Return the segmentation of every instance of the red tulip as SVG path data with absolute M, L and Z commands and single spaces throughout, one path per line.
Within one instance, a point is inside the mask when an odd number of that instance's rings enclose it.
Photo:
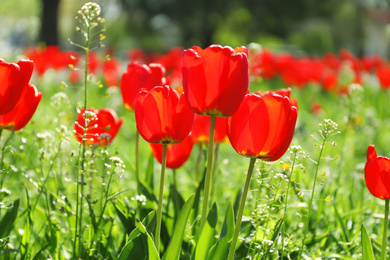
M 143 89 L 150 90 L 154 87 L 157 86 L 165 85 L 166 81 L 164 77 L 165 71 L 164 67 L 159 64 L 154 64 L 144 65 L 137 62 L 130 62 L 127 67 L 127 71 L 123 73 L 120 82 L 120 87 L 122 95 L 123 102 L 127 110 L 132 111 L 134 110 L 135 104 L 137 97 L 138 92 Z
M 224 47 L 217 45 L 212 45 L 204 50 L 196 46 L 184 51 L 181 58 L 181 68 L 183 76 L 183 85 L 186 98 L 189 105 L 195 113 L 203 115 L 223 117 L 228 117 L 232 115 L 236 112 L 248 90 L 249 78 L 247 51 L 245 47 L 241 47 L 234 50 L 230 47 Z
M 87 121 L 86 139 L 85 142 L 88 145 L 99 145 L 104 147 L 111 143 L 118 131 L 123 122 L 123 118 L 118 120 L 117 115 L 114 110 L 108 108 L 97 110 L 92 108 L 87 110 L 88 114 L 86 115 Z M 82 143 L 82 139 L 84 132 L 84 123 L 85 125 L 84 114 L 85 110 L 83 109 L 78 113 L 78 118 L 75 122 L 74 127 L 75 134 L 78 141 Z
M 104 61 L 103 66 L 103 79 L 105 83 L 108 87 L 118 86 L 118 77 L 120 68 L 120 64 L 119 61 L 111 57 L 110 60 Z
M 149 143 L 173 144 L 182 142 L 190 133 L 194 119 L 194 114 L 188 106 L 187 104 L 181 87 L 174 90 L 170 86 L 167 85 L 163 86 L 157 86 L 149 91 L 143 90 L 139 92 L 135 106 L 135 114 L 137 129 L 142 137 Z
M 184 139 L 184 141 L 178 144 L 176 144 L 170 145 L 172 144 L 167 145 L 166 163 L 166 167 L 173 169 L 176 169 L 182 166 L 188 159 L 191 153 L 194 144 L 192 139 L 190 135 L 188 137 Z M 162 144 L 154 144 L 150 143 L 150 145 L 153 154 L 160 164 L 162 163 L 162 157 L 163 149 Z
M 19 101 L 24 90 L 27 86 L 31 77 L 33 69 L 33 62 L 29 60 L 21 60 L 17 63 L 10 63 L 3 61 L 5 60 L 0 59 L 0 115 L 4 115 L 8 113 L 16 106 Z
M 211 117 L 198 115 L 196 113 L 194 123 L 192 128 L 191 133 L 192 138 L 195 143 L 204 142 L 208 143 L 209 141 L 210 127 L 210 118 Z M 226 128 L 227 118 L 216 118 L 214 136 L 214 142 L 221 142 L 225 141 L 226 137 Z
M 17 104 L 11 111 L 4 115 L 0 116 L 0 128 L 8 129 L 15 131 L 19 130 L 25 126 L 30 120 L 35 112 L 40 101 L 42 97 L 42 93 L 38 92 L 35 86 L 29 83 L 23 90 L 22 94 Z
M 376 71 L 376 75 L 380 83 L 380 86 L 384 89 L 389 89 L 390 87 L 390 68 L 387 66 L 380 66 Z
M 244 100 L 236 113 L 232 117 L 228 118 L 227 129 L 227 135 L 233 147 L 239 154 L 253 158 L 259 158 L 268 161 L 274 161 L 278 159 L 284 154 L 291 142 L 294 132 L 295 125 L 297 117 L 297 109 L 292 103 L 288 96 L 282 96 L 271 92 L 262 96 L 255 94 L 250 94 L 246 95 Z
M 386 157 L 381 156 L 377 156 L 374 145 L 369 145 L 367 152 L 367 161 L 365 165 L 365 181 L 368 189 L 373 196 L 383 199 L 390 199 L 390 159 Z

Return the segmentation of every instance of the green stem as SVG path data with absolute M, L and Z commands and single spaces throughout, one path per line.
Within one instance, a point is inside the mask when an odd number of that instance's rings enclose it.
M 249 189 L 250 181 L 251 183 L 251 178 L 256 160 L 256 158 L 252 158 L 251 157 L 249 166 L 245 184 L 242 196 L 241 198 L 239 210 L 238 214 L 234 231 L 232 243 L 230 246 L 228 260 L 233 260 L 236 246 L 237 244 L 241 224 L 245 205 L 247 194 Z
M 195 173 L 195 180 L 198 181 L 199 177 L 199 169 L 201 160 L 202 150 L 203 150 L 202 147 L 202 143 L 200 142 L 199 144 L 198 142 L 199 150 L 196 162 Z
M 385 214 L 383 232 L 382 242 L 381 253 L 381 260 L 386 260 L 387 242 L 387 234 L 388 224 L 389 206 L 389 199 L 386 199 L 385 202 Z
M 308 216 L 307 217 L 306 228 L 304 232 L 304 237 L 302 241 L 302 243 L 299 254 L 299 258 L 297 258 L 301 260 L 304 247 L 305 241 L 308 231 L 309 227 L 310 219 L 313 203 L 317 177 L 319 168 L 320 162 L 324 148 L 324 146 L 326 142 L 326 138 L 327 136 L 325 134 L 322 145 L 320 146 L 321 148 L 318 159 L 313 183 L 311 196 L 309 206 Z
M 210 127 L 209 142 L 208 146 L 207 165 L 206 174 L 205 178 L 204 195 L 202 211 L 199 234 L 200 233 L 205 223 L 207 217 L 208 209 L 209 197 L 210 191 L 211 175 L 213 156 L 213 155 L 214 133 L 216 117 L 212 116 L 210 118 Z
M 296 160 L 296 153 L 294 153 L 294 157 L 290 173 L 289 180 L 287 188 L 285 202 L 283 219 L 284 219 L 282 223 L 282 232 L 281 237 L 282 235 L 282 241 L 281 260 L 283 260 L 284 248 L 285 229 L 286 222 L 287 216 L 287 212 L 288 198 L 290 187 L 293 172 Z
M 155 234 L 155 243 L 157 251 L 158 252 L 160 252 L 160 235 L 161 231 L 162 211 L 163 201 L 164 183 L 166 164 L 166 160 L 167 144 L 162 144 L 163 148 L 162 158 L 161 171 L 160 184 L 159 197 L 157 213 L 157 220 Z
M 137 190 L 137 194 L 141 194 L 141 188 L 139 172 L 139 144 L 140 136 L 138 131 L 136 128 L 136 137 L 135 154 L 135 168 L 136 174 Z
M 13 136 L 15 132 L 13 130 L 11 133 L 4 143 L 1 151 L 1 155 L 0 170 L 1 174 L 2 172 L 2 177 L 0 187 L 0 191 L 3 187 L 5 177 L 4 162 L 4 152 L 7 145 L 10 140 Z M 0 128 L 0 140 L 2 134 L 3 128 Z
M 215 184 L 216 174 L 217 166 L 219 151 L 219 143 L 216 143 L 215 148 L 213 164 L 212 173 L 211 193 L 211 198 L 212 202 L 214 200 Z
M 91 26 L 87 26 L 86 47 L 87 45 L 85 57 L 84 82 L 84 131 L 82 141 L 81 164 L 80 162 L 78 175 L 81 175 L 81 179 L 77 178 L 77 202 L 80 198 L 80 203 L 75 204 L 77 205 L 76 214 L 76 229 L 75 234 L 74 249 L 75 249 L 77 237 L 79 242 L 78 247 L 78 255 L 80 259 L 82 252 L 82 240 L 81 242 L 83 232 L 82 223 L 83 208 L 84 190 L 84 174 L 85 168 L 84 166 L 85 162 L 86 140 L 88 124 L 87 123 L 87 117 L 85 112 L 87 111 L 87 95 L 88 73 L 88 58 L 89 54 L 90 38 Z M 73 254 L 75 257 L 75 252 Z
M 5 178 L 6 171 L 4 169 L 4 152 L 7 145 L 10 140 L 13 136 L 15 132 L 13 130 L 11 133 L 4 143 L 4 144 L 1 151 L 1 157 L 0 168 L 0 172 L 2 176 L 1 178 L 0 191 L 2 190 Z M 1 139 L 3 128 L 0 128 L 0 139 Z M 0 198 L 2 201 L 2 194 L 0 194 Z M 1 207 L 0 209 L 0 219 L 1 217 Z

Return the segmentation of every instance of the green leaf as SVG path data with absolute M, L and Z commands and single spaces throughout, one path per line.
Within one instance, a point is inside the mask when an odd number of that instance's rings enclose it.
M 153 155 L 151 154 L 149 158 L 147 167 L 145 177 L 145 181 L 148 186 L 153 190 L 154 186 L 154 167 L 154 160 L 155 160 Z
M 146 236 L 147 240 L 148 254 L 148 260 L 160 260 L 158 253 L 153 240 L 149 234 L 146 230 L 146 227 L 140 222 L 138 222 L 137 225 L 142 234 Z
M 236 195 L 233 207 L 234 213 L 235 218 L 238 218 L 237 217 L 237 215 L 240 204 L 242 193 L 241 189 L 239 189 Z M 237 220 L 235 219 L 235 223 Z
M 174 185 L 170 185 L 170 195 L 171 199 L 173 202 L 175 214 L 175 219 L 177 218 L 180 212 L 180 210 L 183 206 L 184 204 L 184 200 L 180 194 L 177 190 Z M 174 174 L 176 174 L 175 172 Z
M 362 246 L 363 260 L 373 260 L 375 259 L 371 242 L 369 235 L 364 225 L 362 223 L 361 230 L 361 236 Z
M 202 229 L 195 249 L 193 254 L 192 259 L 199 260 L 203 260 L 207 259 L 207 256 L 210 248 L 212 247 L 214 239 L 215 228 L 217 224 L 218 217 L 216 204 L 214 203 L 208 215 L 207 220 L 204 225 Z
M 14 200 L 13 207 L 7 211 L 0 223 L 0 238 L 3 238 L 8 236 L 12 230 L 15 220 L 16 219 L 19 207 L 20 199 Z
M 90 217 L 93 228 L 95 233 L 97 232 L 98 224 L 97 226 L 96 216 L 93 209 L 91 204 L 88 198 L 86 197 L 85 197 L 89 207 Z
M 335 202 L 334 204 L 334 208 L 336 216 L 342 228 L 343 234 L 344 234 L 345 242 L 349 242 L 350 241 L 349 238 L 347 231 L 347 229 L 344 223 L 343 219 L 340 215 L 337 209 L 336 204 Z
M 128 234 L 135 228 L 134 224 L 135 220 L 135 214 L 133 214 L 129 216 L 122 211 L 119 206 L 119 205 L 117 206 L 118 203 L 113 203 L 113 205 L 116 211 L 117 215 L 126 231 L 126 234 Z
M 141 234 L 139 227 L 137 227 L 132 231 L 127 240 L 127 242 L 122 249 L 118 258 L 118 260 L 137 259 L 147 259 L 147 255 L 144 243 Z M 143 226 L 145 229 L 150 230 L 150 226 L 154 226 L 155 222 L 155 211 L 151 211 L 145 218 L 142 222 Z
M 129 189 L 125 189 L 125 190 L 119 192 L 109 197 L 108 200 L 109 201 L 117 197 L 123 193 L 124 193 Z
M 234 224 L 234 219 L 232 203 L 229 203 L 228 207 L 226 211 L 225 217 L 220 236 L 219 240 L 210 250 L 207 259 L 210 260 L 223 260 L 227 259 L 228 256 L 229 246 L 233 237 L 235 222 Z
M 166 251 L 162 259 L 165 260 L 178 260 L 180 256 L 180 252 L 186 226 L 188 218 L 192 208 L 194 202 L 195 194 L 193 194 L 187 201 L 184 205 L 182 209 L 176 222 L 172 236 Z

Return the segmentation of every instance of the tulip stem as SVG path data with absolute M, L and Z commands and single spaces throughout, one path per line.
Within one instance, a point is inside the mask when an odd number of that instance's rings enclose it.
M 240 205 L 237 218 L 233 236 L 232 243 L 231 242 L 228 258 L 228 260 L 233 260 L 236 246 L 237 244 L 241 224 L 247 195 L 249 188 L 254 167 L 257 158 L 252 158 L 251 157 L 249 166 L 245 184 L 240 203 Z
M 296 151 L 293 155 L 293 160 L 290 173 L 289 180 L 287 187 L 284 204 L 284 210 L 282 226 L 282 235 L 281 233 L 282 238 L 281 242 L 282 246 L 281 253 L 281 260 L 283 260 L 284 248 L 285 230 L 287 215 L 288 196 L 289 195 L 290 185 L 292 182 L 292 177 L 295 164 L 297 158 L 296 153 L 297 153 Z
M 214 133 L 214 132 L 216 117 L 212 116 L 210 118 L 210 127 L 209 142 L 208 147 L 207 162 L 207 166 L 205 179 L 204 194 L 202 213 L 201 218 L 199 235 L 205 223 L 207 215 L 208 209 L 209 197 L 210 191 L 211 175 L 213 156 Z
M 304 233 L 304 238 L 303 238 L 301 247 L 299 253 L 299 258 L 297 259 L 301 259 L 304 248 L 305 242 L 306 237 L 309 230 L 309 225 L 312 208 L 313 201 L 316 184 L 317 177 L 319 168 L 320 162 L 324 148 L 324 147 L 326 143 L 327 135 L 324 135 L 323 142 L 320 147 L 321 148 L 320 151 L 318 159 L 316 163 L 316 169 L 313 183 L 311 196 L 309 204 L 309 209 L 307 217 L 306 226 Z
M 389 209 L 389 205 L 390 199 L 386 199 L 385 202 L 385 214 L 383 232 L 382 242 L 381 253 L 381 260 L 386 260 L 387 242 L 387 235 L 388 223 Z
M 157 220 L 155 234 L 155 243 L 157 251 L 158 252 L 160 252 L 160 235 L 161 231 L 162 211 L 163 201 L 164 185 L 166 162 L 167 144 L 162 144 L 162 154 L 161 173 L 160 182 L 159 197 L 157 213 Z
M 6 171 L 4 169 L 4 152 L 7 145 L 10 140 L 13 136 L 15 132 L 13 130 L 11 133 L 4 143 L 1 151 L 1 155 L 0 170 L 1 175 L 0 192 L 2 191 L 5 178 Z M 0 138 L 1 140 L 2 131 L 3 133 L 3 128 L 0 128 Z M 2 199 L 2 194 L 0 194 L 0 202 Z M 0 219 L 1 217 L 1 207 L 0 209 Z
M 136 151 L 135 160 L 135 169 L 136 173 L 137 189 L 137 194 L 141 194 L 141 187 L 139 173 L 139 140 L 140 140 L 139 136 L 140 136 L 138 131 L 136 128 L 136 142 L 135 153 Z

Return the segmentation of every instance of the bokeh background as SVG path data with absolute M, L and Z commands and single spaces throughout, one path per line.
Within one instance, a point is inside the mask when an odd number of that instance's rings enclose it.
M 213 43 L 233 46 L 246 45 L 253 42 L 276 51 L 286 51 L 297 55 L 304 54 L 323 55 L 326 51 L 335 53 L 344 48 L 349 49 L 354 55 L 359 56 L 376 53 L 385 58 L 389 58 L 390 24 L 389 0 L 297 0 L 293 1 L 279 0 L 198 0 L 101 0 L 96 2 L 102 6 L 102 15 L 107 21 L 106 46 L 121 50 L 132 48 L 139 48 L 153 52 L 163 52 L 174 46 L 189 47 L 196 45 L 205 47 Z M 57 44 L 64 49 L 72 49 L 67 39 L 75 37 L 75 14 L 86 1 L 73 0 L 0 0 L 0 54 L 28 46 Z

